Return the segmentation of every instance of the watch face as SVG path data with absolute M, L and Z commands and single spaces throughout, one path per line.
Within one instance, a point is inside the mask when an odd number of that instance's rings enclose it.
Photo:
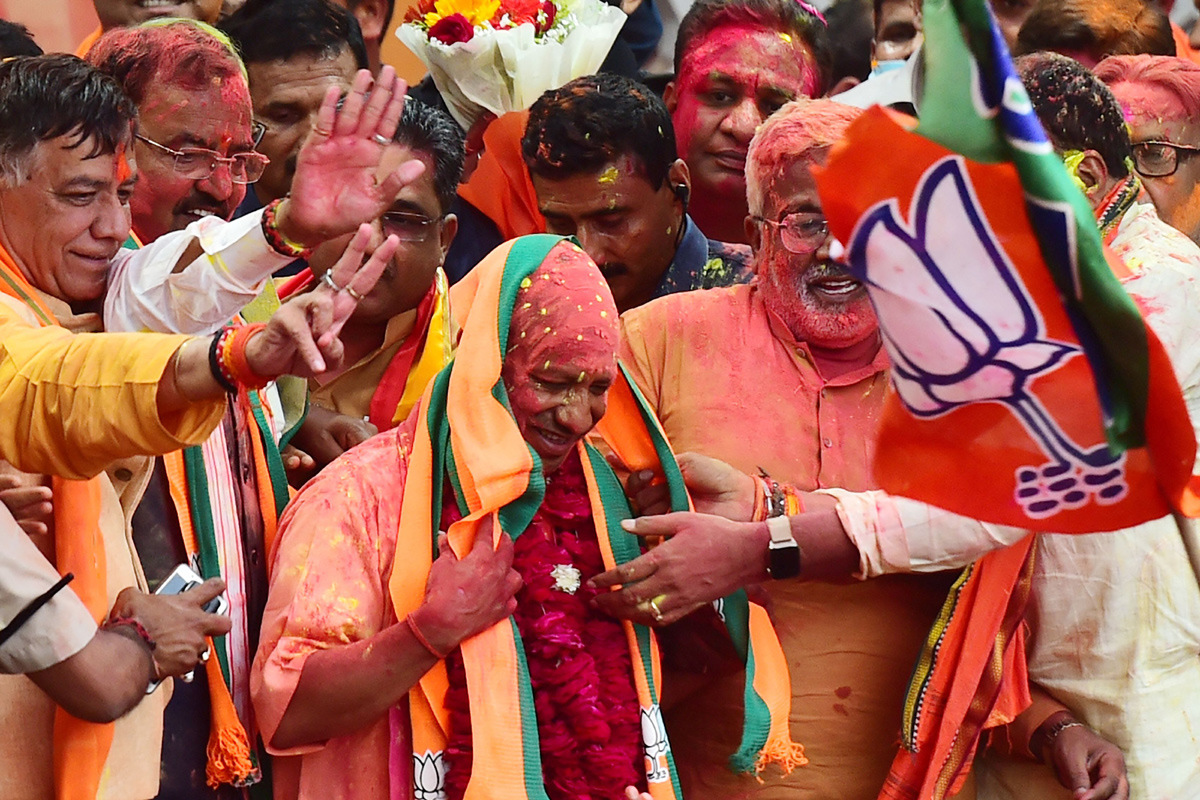
M 782 547 L 772 543 L 769 550 L 769 573 L 773 579 L 782 579 L 795 577 L 799 574 L 801 565 L 800 548 L 794 540 Z

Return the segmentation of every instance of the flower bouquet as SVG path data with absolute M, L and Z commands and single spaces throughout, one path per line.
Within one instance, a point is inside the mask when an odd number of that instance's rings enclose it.
M 544 91 L 597 71 L 627 18 L 621 10 L 600 0 L 420 0 L 397 30 L 397 36 L 424 62 L 452 115 L 465 131 L 486 110 L 496 115 L 528 108 Z

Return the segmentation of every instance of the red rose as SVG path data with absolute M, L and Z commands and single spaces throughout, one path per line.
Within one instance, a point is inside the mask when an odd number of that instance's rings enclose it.
M 448 45 L 460 42 L 468 42 L 474 37 L 474 26 L 460 12 L 442 18 L 431 27 L 428 32 L 431 39 L 436 39 Z
M 497 23 L 506 13 L 514 27 L 526 23 L 536 24 L 536 18 L 541 5 L 541 0 L 504 0 L 496 14 L 495 22 Z
M 544 15 L 544 23 L 536 25 L 536 30 L 538 34 L 546 33 L 554 24 L 557 9 L 552 0 L 542 0 L 541 9 Z

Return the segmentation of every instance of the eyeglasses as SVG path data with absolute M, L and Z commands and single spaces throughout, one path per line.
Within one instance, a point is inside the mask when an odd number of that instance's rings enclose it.
M 253 152 L 238 153 L 229 157 L 223 157 L 217 152 L 202 148 L 187 147 L 177 150 L 168 147 L 139 134 L 135 134 L 137 139 L 160 150 L 173 157 L 173 169 L 179 176 L 192 180 L 202 180 L 210 177 L 222 163 L 229 168 L 233 182 L 240 184 L 252 184 L 260 178 L 269 162 L 269 158 L 261 153 Z
M 251 124 L 252 140 L 253 146 L 257 149 L 265 135 L 267 128 L 266 124 L 257 120 L 253 120 Z
M 829 236 L 828 222 L 822 214 L 810 212 L 792 212 L 779 221 L 754 216 L 756 221 L 775 227 L 780 231 L 780 238 L 783 245 L 788 251 L 798 254 L 809 254 L 818 249 Z
M 1132 159 L 1137 172 L 1146 177 L 1164 177 L 1172 175 L 1177 171 L 1180 159 L 1188 157 L 1200 151 L 1200 147 L 1184 145 L 1161 141 L 1145 141 L 1133 144 Z
M 432 226 L 442 220 L 428 217 L 422 214 L 406 212 L 389 212 L 382 215 L 381 220 L 385 235 L 396 235 L 401 242 L 417 243 L 425 241 L 432 232 Z

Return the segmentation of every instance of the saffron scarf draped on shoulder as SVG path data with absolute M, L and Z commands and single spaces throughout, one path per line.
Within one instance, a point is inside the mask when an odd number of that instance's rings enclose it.
M 458 194 L 491 219 L 505 239 L 547 231 L 546 221 L 540 212 L 535 191 L 521 151 L 521 141 L 525 131 L 529 115 L 528 110 L 504 114 L 490 124 L 483 136 L 484 148 L 476 168 L 468 181 L 460 186 Z
M 417 308 L 417 318 L 412 331 L 389 363 L 370 402 L 369 411 L 370 421 L 381 431 L 389 430 L 407 418 L 420 399 L 425 388 L 434 377 L 451 359 L 457 333 L 449 300 L 448 280 L 443 270 L 439 266 L 429 291 Z
M 453 303 L 465 326 L 454 361 L 427 387 L 421 404 L 410 455 L 395 559 L 388 589 L 399 620 L 422 604 L 447 484 L 465 517 L 448 530 L 450 546 L 460 558 L 470 550 L 480 521 L 492 516 L 494 535 L 520 536 L 541 504 L 545 487 L 540 459 L 524 440 L 510 410 L 501 374 L 517 294 L 556 246 L 575 247 L 559 237 L 535 234 L 509 242 L 496 249 L 453 289 Z M 519 631 L 511 618 L 461 644 L 469 697 L 474 753 L 466 800 L 545 800 L 536 714 Z M 747 721 L 740 763 L 750 768 L 773 753 L 781 763 L 796 762 L 798 754 L 786 731 L 790 689 L 783 653 L 764 613 L 739 594 L 726 600 L 724 612 L 732 634 L 747 654 Z M 631 468 L 654 468 L 668 480 L 674 509 L 687 510 L 689 503 L 681 476 L 659 424 L 623 372 L 609 393 L 609 409 L 596 431 Z M 648 788 L 655 800 L 675 800 L 681 794 L 659 708 L 661 677 L 656 638 L 651 629 L 625 622 L 641 713 Z M 409 694 L 414 790 L 428 798 L 442 790 L 442 755 L 449 729 L 443 702 L 448 684 L 444 664 L 438 663 Z M 619 526 L 631 513 L 620 484 L 604 457 L 591 444 L 578 444 L 605 566 L 610 568 L 640 554 L 640 542 Z M 392 764 L 394 799 L 408 790 L 395 776 L 408 773 L 407 765 Z M 596 268 L 597 300 L 608 291 Z
M 53 510 L 55 525 L 55 565 L 60 574 L 75 573 L 71 588 L 77 594 L 99 625 L 107 618 L 109 607 L 105 550 L 100 525 L 102 476 L 83 481 L 70 481 L 54 476 L 52 480 Z M 81 720 L 57 707 L 54 724 L 53 747 L 54 784 L 57 800 L 94 800 L 98 794 L 114 735 L 114 723 L 94 723 Z M 24 304 L 43 327 L 57 325 L 55 316 L 39 297 L 35 288 L 29 284 L 9 253 L 0 245 L 0 291 Z M 78 365 L 64 365 L 64 369 L 78 369 Z
M 926 0 L 924 7 L 926 90 L 919 125 L 875 107 L 853 123 L 816 178 L 831 230 L 847 245 L 847 263 L 871 294 L 891 361 L 893 389 L 881 426 L 875 468 L 880 488 L 983 521 L 1050 532 L 1112 531 L 1200 506 L 1190 484 L 1196 442 L 1169 359 L 1114 274 L 1122 265 L 1108 262 L 1091 206 L 1075 187 L 1041 127 L 984 0 Z M 892 800 L 947 797 L 963 784 L 983 729 L 1009 721 L 1028 703 L 1021 622 L 1030 590 L 1035 552 L 1031 535 L 1014 546 L 988 554 L 967 569 L 952 590 L 915 670 L 904 712 L 903 744 L 880 797 Z

